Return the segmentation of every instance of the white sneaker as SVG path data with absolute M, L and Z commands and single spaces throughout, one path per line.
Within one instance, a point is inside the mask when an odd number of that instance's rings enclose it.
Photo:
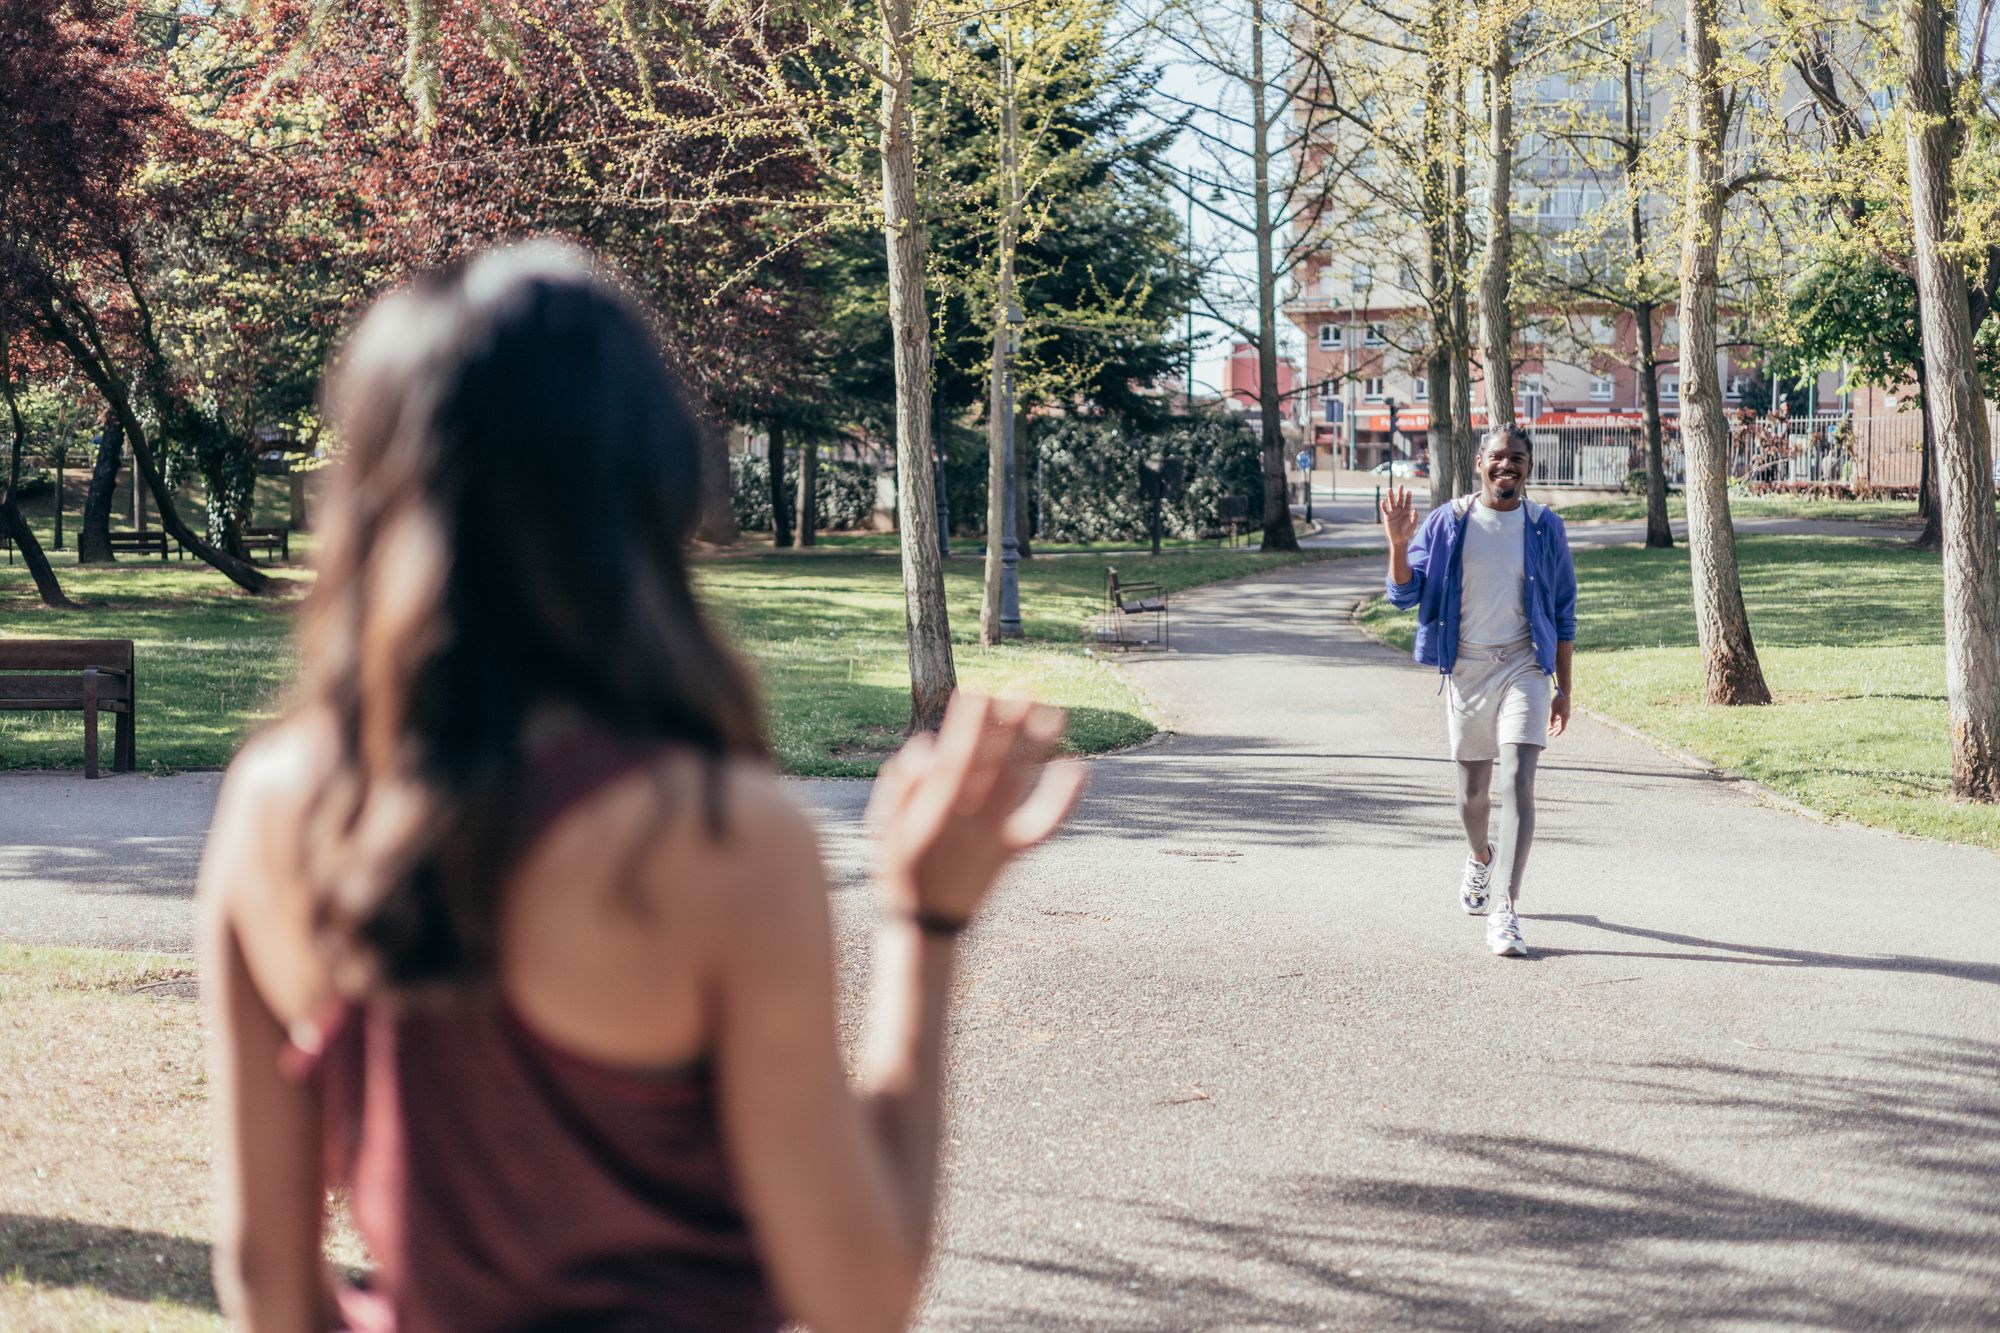
M 1490 918 L 1487 930 L 1487 942 L 1494 955 L 1501 956 L 1525 957 L 1529 953 L 1520 933 L 1518 917 L 1511 904 L 1503 902 L 1497 906 Z
M 1489 888 L 1492 871 L 1492 858 L 1496 853 L 1489 843 L 1489 860 L 1483 864 L 1474 856 L 1468 856 L 1463 873 L 1460 894 L 1461 905 L 1466 913 L 1476 915 L 1484 913 L 1487 909 L 1489 900 Z

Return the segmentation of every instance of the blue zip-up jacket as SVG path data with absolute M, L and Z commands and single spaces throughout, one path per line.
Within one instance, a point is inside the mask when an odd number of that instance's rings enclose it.
M 1419 609 L 1414 655 L 1418 663 L 1437 667 L 1442 675 L 1451 675 L 1457 657 L 1463 577 L 1464 534 L 1474 497 L 1467 496 L 1431 511 L 1407 550 L 1413 577 L 1405 584 L 1386 583 L 1388 601 L 1398 609 Z M 1576 581 L 1566 530 L 1559 516 L 1545 506 L 1526 499 L 1524 596 L 1529 627 L 1539 666 L 1545 674 L 1555 674 L 1557 643 L 1575 640 Z

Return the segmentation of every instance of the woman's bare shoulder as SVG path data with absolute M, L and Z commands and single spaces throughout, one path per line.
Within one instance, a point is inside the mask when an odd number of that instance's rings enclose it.
M 246 894 L 260 896 L 272 891 L 287 878 L 282 872 L 286 849 L 297 847 L 297 831 L 311 796 L 337 759 L 336 735 L 331 718 L 315 710 L 291 716 L 261 731 L 245 744 L 228 768 L 218 796 L 200 890 L 205 898 L 224 893 L 234 902 Z
M 761 759 L 739 758 L 723 759 L 719 778 L 701 767 L 706 761 L 683 754 L 669 760 L 676 786 L 695 798 L 678 802 L 680 813 L 658 846 L 653 882 L 679 894 L 696 894 L 731 915 L 768 910 L 786 901 L 824 892 L 817 828 L 810 814 L 794 795 L 789 784 Z

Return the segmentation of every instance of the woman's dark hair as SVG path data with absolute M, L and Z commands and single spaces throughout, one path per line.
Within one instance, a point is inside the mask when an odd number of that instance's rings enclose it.
M 330 382 L 327 406 L 345 453 L 304 629 L 304 707 L 331 716 L 338 756 L 308 803 L 302 850 L 320 939 L 348 986 L 396 990 L 432 982 L 476 984 L 492 976 L 500 892 L 519 815 L 530 717 L 559 712 L 597 725 L 633 747 L 676 741 L 710 760 L 711 785 L 725 756 L 764 752 L 750 679 L 707 624 L 691 589 L 684 548 L 701 508 L 699 435 L 643 315 L 575 248 L 538 241 L 491 251 L 416 281 L 379 301 L 355 329 Z

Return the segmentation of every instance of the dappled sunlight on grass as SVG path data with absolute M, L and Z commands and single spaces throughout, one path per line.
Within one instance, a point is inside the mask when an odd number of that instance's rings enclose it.
M 1949 799 L 1949 730 L 1942 642 L 1942 582 L 1938 557 L 1898 545 L 1853 538 L 1742 536 L 1738 542 L 1746 603 L 1773 703 L 1770 707 L 1725 709 L 1701 705 L 1702 669 L 1691 606 L 1687 553 L 1615 548 L 1578 552 L 1579 623 L 1578 697 L 1583 704 L 1822 811 L 1883 828 L 2000 849 L 2000 809 L 1957 804 Z M 1414 620 L 1376 601 L 1363 612 L 1363 624 L 1381 637 L 1408 649 Z
M 892 556 L 808 552 L 768 552 L 705 562 L 697 575 L 701 591 L 758 667 L 766 697 L 773 747 L 787 771 L 824 775 L 868 775 L 899 742 L 908 714 L 908 677 L 900 562 Z M 1139 695 L 1126 679 L 1083 652 L 1078 630 L 1085 617 L 1102 610 L 1105 566 L 1114 563 L 1128 579 L 1149 579 L 1179 589 L 1281 566 L 1298 559 L 1210 548 L 1149 558 L 1140 554 L 1032 559 L 1019 568 L 1025 642 L 985 649 L 976 643 L 982 566 L 978 561 L 954 560 L 946 565 L 946 589 L 960 684 L 989 692 L 1028 694 L 1071 710 L 1070 742 L 1079 752 L 1094 753 L 1142 741 L 1156 730 Z

